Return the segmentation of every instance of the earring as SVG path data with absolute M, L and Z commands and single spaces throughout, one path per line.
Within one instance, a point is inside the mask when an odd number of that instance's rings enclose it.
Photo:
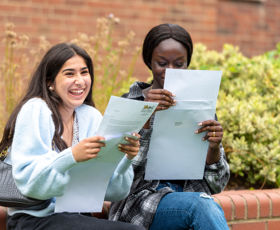
M 49 86 L 49 90 L 52 91 L 55 89 L 51 86 Z

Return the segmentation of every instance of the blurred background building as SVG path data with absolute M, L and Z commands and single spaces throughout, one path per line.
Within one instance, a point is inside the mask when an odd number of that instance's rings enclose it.
M 40 36 L 45 36 L 47 40 L 53 44 L 57 42 L 74 39 L 80 31 L 91 35 L 96 32 L 96 18 L 105 17 L 112 14 L 119 18 L 120 22 L 117 26 L 117 34 L 113 35 L 120 38 L 132 30 L 136 33 L 133 45 L 141 46 L 143 40 L 149 29 L 158 24 L 163 23 L 175 23 L 179 24 L 185 28 L 191 33 L 194 43 L 200 42 L 206 45 L 208 49 L 221 50 L 224 43 L 228 43 L 238 46 L 243 54 L 250 56 L 254 56 L 275 48 L 276 44 L 280 41 L 280 0 L 0 0 L 0 31 L 4 32 L 6 22 L 11 22 L 15 24 L 15 32 L 29 35 L 31 45 L 36 45 Z M 137 77 L 145 79 L 144 73 L 141 70 L 144 66 L 140 57 L 138 63 L 139 68 L 136 71 Z

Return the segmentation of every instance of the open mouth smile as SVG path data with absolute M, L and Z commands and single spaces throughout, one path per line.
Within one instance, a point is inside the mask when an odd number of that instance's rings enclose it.
M 74 96 L 80 96 L 84 93 L 85 89 L 71 89 L 73 90 L 69 90 L 69 93 Z

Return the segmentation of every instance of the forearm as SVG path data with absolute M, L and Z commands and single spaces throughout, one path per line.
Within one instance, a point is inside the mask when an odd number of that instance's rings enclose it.
M 125 157 L 123 157 L 113 174 L 110 180 L 108 187 L 106 191 L 105 198 L 106 201 L 118 201 L 124 199 L 129 193 L 133 180 L 134 175 L 131 163 L 131 161 Z
M 37 157 L 32 160 L 28 155 L 24 155 L 20 152 L 18 157 L 14 156 L 13 163 L 13 173 L 15 180 L 16 184 L 20 190 L 24 195 L 39 199 L 47 199 L 55 196 L 59 196 L 63 194 L 64 189 L 69 180 L 68 170 L 77 163 L 74 161 L 72 154 L 71 149 L 67 149 L 59 154 L 53 151 L 49 151 L 43 155 Z M 23 161 L 23 158 L 28 159 Z
M 210 148 L 209 146 L 207 154 L 206 164 L 209 165 L 219 162 L 221 155 L 220 151 L 220 147 L 218 146 L 214 148 Z

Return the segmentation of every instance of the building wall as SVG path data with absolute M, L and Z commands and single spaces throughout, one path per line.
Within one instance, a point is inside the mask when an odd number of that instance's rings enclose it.
M 118 34 L 114 35 L 120 37 L 132 30 L 136 33 L 136 37 L 134 41 L 134 45 L 141 45 L 147 31 L 152 27 L 160 23 L 177 23 L 184 27 L 191 33 L 194 43 L 199 42 L 206 44 L 209 49 L 221 50 L 224 43 L 230 43 L 239 46 L 241 51 L 247 56 L 257 55 L 269 50 L 273 49 L 280 40 L 280 0 L 0 0 L 0 31 L 4 31 L 4 26 L 6 22 L 13 22 L 16 26 L 15 30 L 19 33 L 26 33 L 31 39 L 31 44 L 36 46 L 39 36 L 44 35 L 51 43 L 74 38 L 78 32 L 84 32 L 90 34 L 95 34 L 96 26 L 95 28 L 97 18 L 106 16 L 112 13 L 120 19 L 120 23 L 117 27 Z M 141 70 L 145 68 L 141 60 L 138 60 L 138 71 L 136 72 L 139 78 L 144 78 L 145 72 Z

